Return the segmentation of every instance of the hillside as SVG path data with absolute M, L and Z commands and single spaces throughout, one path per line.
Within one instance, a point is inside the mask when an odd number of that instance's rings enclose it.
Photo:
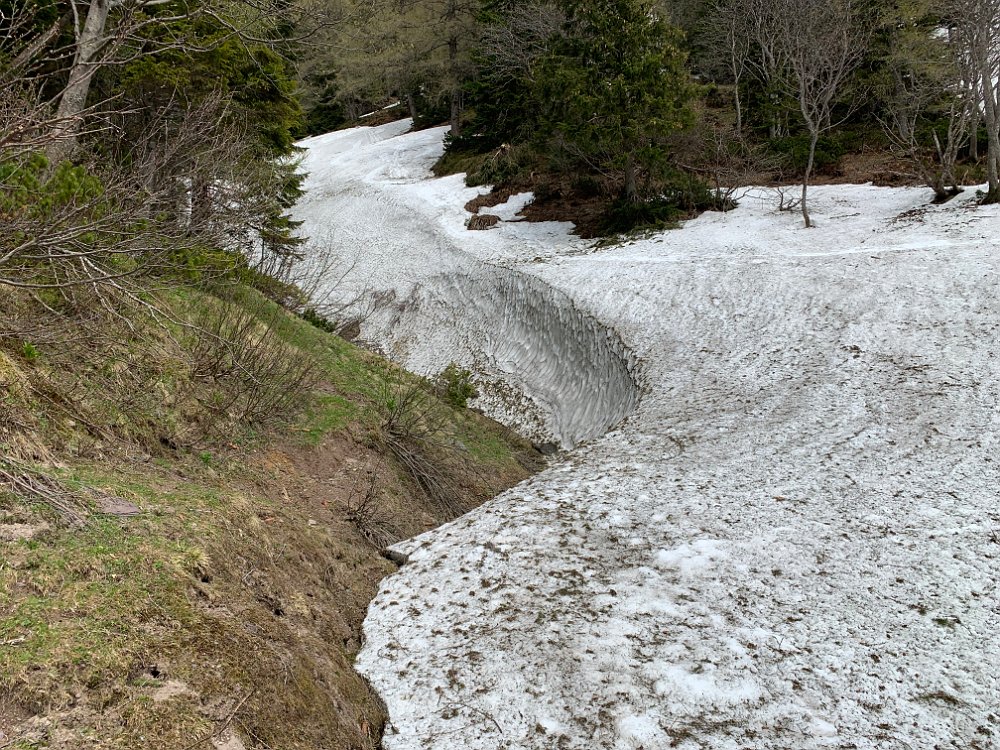
M 529 445 L 475 413 L 440 401 L 439 392 L 376 357 L 287 313 L 249 288 L 226 289 L 220 297 L 190 288 L 172 291 L 159 301 L 181 311 L 171 322 L 101 317 L 99 331 L 50 317 L 24 295 L 2 290 L 7 332 L 0 341 L 0 717 L 0 746 L 20 750 L 40 748 L 371 748 L 377 745 L 384 715 L 379 701 L 351 666 L 361 644 L 360 623 L 382 577 L 395 569 L 381 554 L 384 545 L 438 525 L 525 477 L 539 462 Z M 243 316 L 245 338 L 229 335 L 260 362 L 247 395 L 242 378 L 199 370 L 208 354 L 226 359 L 184 325 L 204 325 L 224 306 L 228 318 Z M 309 379 L 299 388 L 283 375 Z

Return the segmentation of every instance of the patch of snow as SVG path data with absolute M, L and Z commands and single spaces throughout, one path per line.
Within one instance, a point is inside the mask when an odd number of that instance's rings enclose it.
M 512 196 L 504 203 L 489 209 L 489 213 L 499 216 L 504 221 L 520 221 L 524 219 L 518 215 L 534 200 L 534 194 L 531 192 L 525 192 Z
M 565 225 L 503 221 L 495 232 L 465 232 L 463 204 L 479 193 L 455 178 L 427 179 L 443 132 L 404 133 L 407 122 L 309 139 L 310 192 L 300 211 L 313 233 L 329 224 L 331 253 L 356 249 L 360 260 L 351 284 L 386 292 L 387 303 L 365 323 L 366 334 L 415 370 L 430 371 L 449 359 L 484 363 L 483 373 L 514 384 L 553 433 L 594 438 L 518 487 L 443 528 L 397 546 L 410 562 L 385 582 L 369 613 L 358 667 L 387 703 L 392 726 L 386 750 L 527 748 L 632 749 L 997 748 L 1000 736 L 1000 503 L 1000 362 L 996 344 L 1000 330 L 1000 207 L 976 207 L 972 189 L 943 206 L 929 206 L 927 190 L 825 185 L 812 190 L 817 229 L 804 230 L 797 215 L 779 212 L 771 190 L 751 190 L 732 213 L 707 213 L 675 230 L 600 250 L 568 234 Z M 641 384 L 642 398 L 623 405 L 629 377 Z
M 401 106 L 401 102 L 396 102 L 372 112 L 366 113 L 360 116 L 359 119 L 366 119 L 385 111 L 392 109 L 397 108 Z

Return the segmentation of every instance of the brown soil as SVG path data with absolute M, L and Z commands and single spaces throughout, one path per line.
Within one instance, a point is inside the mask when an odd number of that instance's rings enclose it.
M 601 237 L 602 218 L 608 204 L 608 197 L 583 194 L 566 186 L 553 187 L 547 182 L 542 192 L 545 197 L 538 197 L 522 210 L 519 215 L 532 222 L 543 222 L 547 221 L 568 222 L 575 224 L 574 233 L 585 239 Z M 481 215 L 480 210 L 504 204 L 513 196 L 525 192 L 533 192 L 538 195 L 540 186 L 529 181 L 522 181 L 516 184 L 498 186 L 488 193 L 479 196 L 465 204 L 465 209 L 474 215 Z M 479 228 L 470 225 L 469 229 Z
M 465 209 L 476 216 L 483 209 L 503 204 L 513 195 L 523 192 L 534 192 L 541 195 L 520 213 L 527 221 L 538 222 L 552 221 L 569 222 L 575 225 L 574 233 L 584 239 L 595 239 L 604 236 L 603 227 L 604 215 L 612 198 L 605 194 L 598 195 L 573 189 L 570 184 L 553 184 L 550 178 L 544 176 L 542 185 L 524 179 L 516 185 L 499 185 L 491 192 L 476 198 L 466 204 Z M 921 186 L 921 181 L 906 162 L 888 153 L 879 151 L 867 151 L 844 155 L 837 164 L 819 171 L 812 180 L 812 185 L 855 184 L 872 183 L 879 186 Z M 770 173 L 749 176 L 749 182 L 754 185 L 771 186 L 794 184 L 796 177 Z
M 603 236 L 602 230 L 604 218 L 609 202 L 608 198 L 602 196 L 582 195 L 566 192 L 534 201 L 520 213 L 529 221 L 538 222 L 548 221 L 571 222 L 575 225 L 574 233 L 585 239 L 591 239 Z
M 481 208 L 491 208 L 505 203 L 514 195 L 518 192 L 520 192 L 511 187 L 499 187 L 475 198 L 468 202 L 465 206 L 465 210 L 475 215 L 479 214 Z
M 469 230 L 476 231 L 483 231 L 491 229 L 497 226 L 500 221 L 500 217 L 492 214 L 476 214 L 469 219 L 466 225 Z
M 396 569 L 362 531 L 351 511 L 374 485 L 378 530 L 394 541 L 422 533 L 451 519 L 433 504 L 408 476 L 397 467 L 378 444 L 364 444 L 342 433 L 315 447 L 304 447 L 291 440 L 251 458 L 251 490 L 286 505 L 291 517 L 265 519 L 277 544 L 287 545 L 284 562 L 258 572 L 253 579 L 260 598 L 272 612 L 284 612 L 273 629 L 283 629 L 284 634 L 270 633 L 267 638 L 284 642 L 289 650 L 310 656 L 308 669 L 329 671 L 308 712 L 294 718 L 301 723 L 298 733 L 310 740 L 302 747 L 376 747 L 385 718 L 382 706 L 352 667 L 353 657 L 361 647 L 361 628 L 368 606 L 382 578 Z M 470 463 L 452 461 L 448 468 L 469 510 L 525 478 L 529 472 L 520 464 L 485 478 Z M 259 725 L 289 724 L 286 699 L 273 694 L 255 702 L 252 712 Z M 302 522 L 323 541 L 313 549 L 303 538 Z M 525 462 L 538 461 L 525 445 Z M 276 675 L 265 675 L 270 685 L 281 684 Z

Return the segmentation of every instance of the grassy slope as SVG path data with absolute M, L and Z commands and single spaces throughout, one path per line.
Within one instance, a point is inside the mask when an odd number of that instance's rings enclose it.
M 231 434 L 231 439 L 156 451 L 127 441 L 94 449 L 75 421 L 37 400 L 39 371 L 73 367 L 65 362 L 47 365 L 45 346 L 36 362 L 8 339 L 0 353 L 0 381 L 5 382 L 0 417 L 32 428 L 0 432 L 4 454 L 32 455 L 30 476 L 63 490 L 87 521 L 79 527 L 42 500 L 0 486 L 0 748 L 211 748 L 235 732 L 248 748 L 374 748 L 383 718 L 378 702 L 351 667 L 367 602 L 391 567 L 371 541 L 373 528 L 389 537 L 403 537 L 447 520 L 448 513 L 425 494 L 386 448 L 383 425 L 400 394 L 413 388 L 416 380 L 344 341 L 270 307 L 246 291 L 246 298 L 286 343 L 315 361 L 321 373 L 317 386 L 289 425 Z M 424 457 L 454 479 L 464 505 L 469 508 L 528 475 L 530 447 L 476 414 L 431 401 L 436 434 Z M 115 497 L 136 505 L 140 514 L 125 518 L 100 512 Z M 183 368 L 173 368 L 164 401 L 184 388 Z M 182 302 L 188 307 L 214 303 L 191 291 Z M 149 422 L 178 420 L 179 405 L 167 416 L 151 413 Z M 50 371 L 44 382 L 62 382 Z M 375 500 L 359 510 L 365 494 Z

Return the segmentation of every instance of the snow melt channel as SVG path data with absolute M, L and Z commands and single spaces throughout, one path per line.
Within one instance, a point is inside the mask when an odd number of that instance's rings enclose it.
M 402 360 L 428 372 L 439 371 L 453 359 L 486 375 L 493 385 L 484 388 L 481 405 L 490 413 L 539 440 L 553 438 L 565 449 L 607 432 L 634 410 L 638 400 L 634 358 L 617 334 L 577 308 L 570 298 L 537 279 L 510 269 L 480 265 L 466 271 L 436 275 L 422 282 L 401 302 L 376 312 L 366 327 L 366 335 L 388 344 L 391 351 L 411 350 Z M 537 414 L 543 423 L 532 426 L 530 414 Z
M 578 308 L 568 295 L 520 271 L 483 262 L 464 248 L 470 241 L 490 242 L 485 233 L 466 232 L 453 238 L 439 233 L 436 224 L 445 208 L 418 190 L 440 148 L 440 130 L 394 138 L 407 126 L 395 124 L 338 133 L 306 141 L 307 194 L 295 211 L 319 254 L 338 259 L 333 266 L 350 268 L 343 274 L 333 273 L 336 288 L 330 291 L 335 304 L 351 303 L 343 315 L 362 318 L 361 336 L 411 371 L 432 377 L 453 362 L 476 372 L 482 394 L 477 406 L 539 443 L 553 442 L 566 449 L 606 433 L 637 408 L 636 360 L 617 333 Z M 452 203 L 456 178 L 441 180 Z
M 734 213 L 705 215 L 674 232 L 596 251 L 565 235 L 563 228 L 506 221 L 490 232 L 466 232 L 462 205 L 472 197 L 459 178 L 420 180 L 441 150 L 441 131 L 400 136 L 406 124 L 328 136 L 314 142 L 311 216 L 352 231 L 374 289 L 397 290 L 396 300 L 428 294 L 424 316 L 435 294 L 455 298 L 436 277 L 472 272 L 471 256 L 537 276 L 618 332 L 642 359 L 643 401 L 621 428 L 586 444 L 532 479 L 453 523 L 397 547 L 410 563 L 385 581 L 365 623 L 366 642 L 356 664 L 389 708 L 385 750 L 697 750 L 1000 748 L 1000 628 L 997 488 L 1000 484 L 1000 404 L 998 207 L 977 207 L 973 190 L 943 206 L 927 206 L 925 190 L 820 185 L 814 197 L 815 229 L 806 231 L 763 190 L 746 196 Z M 414 342 L 398 341 L 415 363 L 440 357 L 412 316 Z M 464 337 L 476 339 L 476 326 L 463 322 Z

